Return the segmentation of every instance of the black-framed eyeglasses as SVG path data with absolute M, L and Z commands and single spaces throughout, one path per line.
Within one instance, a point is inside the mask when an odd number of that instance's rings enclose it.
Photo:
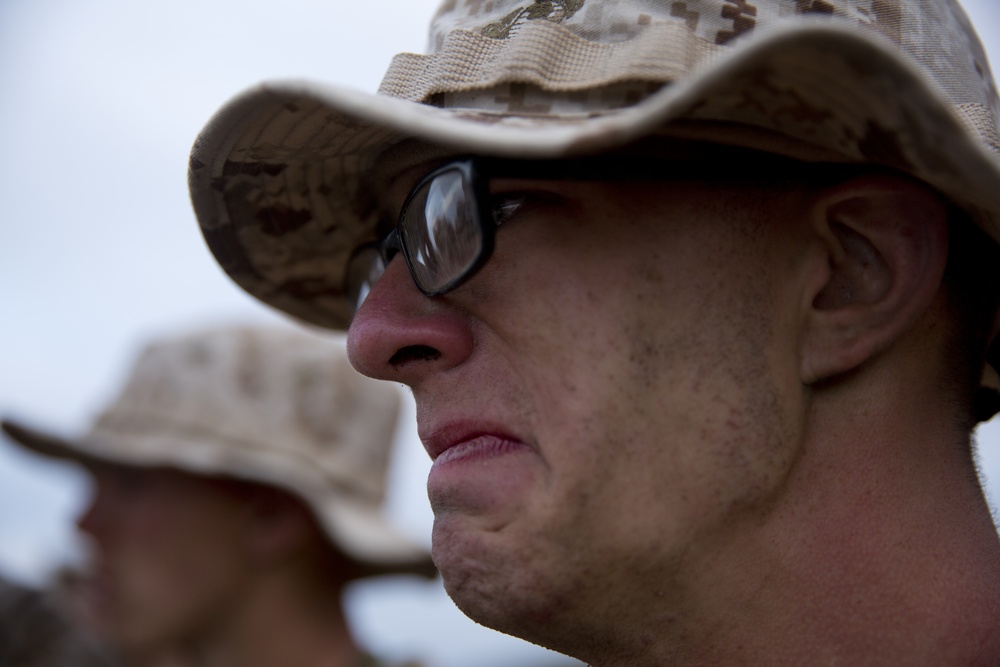
M 803 163 L 783 157 L 726 147 L 723 159 L 702 147 L 699 155 L 668 159 L 659 157 L 618 155 L 566 160 L 516 160 L 478 157 L 458 159 L 433 170 L 418 182 L 405 200 L 394 228 L 380 240 L 360 246 L 350 259 L 347 269 L 347 295 L 356 310 L 397 252 L 402 254 L 415 285 L 426 297 L 442 295 L 461 285 L 486 263 L 492 253 L 498 223 L 489 190 L 490 179 L 497 177 L 556 180 L 605 181 L 730 180 L 771 182 L 790 175 L 797 177 L 803 174 Z M 820 167 L 838 168 L 842 165 L 810 164 L 808 171 L 815 174 Z
M 395 227 L 380 241 L 362 246 L 355 252 L 348 265 L 348 283 L 349 296 L 357 308 L 396 253 L 402 253 L 412 279 L 420 291 L 427 296 L 438 296 L 453 289 L 472 276 L 492 253 L 496 224 L 489 207 L 488 180 L 472 158 L 451 162 L 431 172 L 417 183 L 404 202 Z

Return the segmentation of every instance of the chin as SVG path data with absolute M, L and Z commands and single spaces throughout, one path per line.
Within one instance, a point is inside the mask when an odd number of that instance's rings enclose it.
M 594 634 L 580 629 L 584 626 L 577 622 L 565 597 L 550 595 L 547 591 L 519 585 L 507 586 L 498 578 L 474 580 L 465 579 L 459 584 L 450 581 L 446 574 L 444 580 L 446 590 L 457 608 L 469 618 L 480 625 L 534 644 L 546 649 L 584 660 L 580 650 L 595 640 Z
M 545 567 L 546 560 L 536 549 L 515 547 L 502 541 L 502 533 L 458 531 L 455 525 L 462 521 L 435 521 L 432 553 L 435 564 L 441 574 L 446 592 L 458 608 L 472 620 L 484 626 L 557 651 L 566 643 L 563 628 L 575 626 L 572 618 L 576 600 L 572 586 L 565 585 L 565 570 L 554 572 Z

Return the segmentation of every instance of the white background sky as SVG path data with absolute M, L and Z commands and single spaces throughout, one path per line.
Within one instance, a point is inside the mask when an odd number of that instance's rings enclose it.
M 0 0 L 0 409 L 0 413 L 66 433 L 79 432 L 117 389 L 139 345 L 150 337 L 210 324 L 236 321 L 281 322 L 285 320 L 242 293 L 219 270 L 201 240 L 188 200 L 185 165 L 192 141 L 211 114 L 235 93 L 266 78 L 303 78 L 332 82 L 373 92 L 394 52 L 423 50 L 427 22 L 439 0 L 271 0 L 175 0 L 157 3 L 126 0 Z M 473 625 L 452 606 L 438 586 L 398 580 L 359 588 L 349 597 L 350 611 L 362 641 L 389 655 L 418 655 L 436 667 L 556 664 L 555 655 Z M 81 553 L 73 522 L 88 493 L 88 480 L 73 467 L 36 458 L 3 441 L 0 445 L 0 573 L 28 582 L 39 583 L 52 568 Z M 396 463 L 390 512 L 407 531 L 427 543 L 431 520 L 424 490 L 428 462 L 412 433 L 409 414 Z M 1000 1 L 965 0 L 964 4 L 986 41 L 996 69 L 1000 70 Z M 992 498 L 1000 498 L 1000 426 L 987 426 L 980 433 L 982 463 Z

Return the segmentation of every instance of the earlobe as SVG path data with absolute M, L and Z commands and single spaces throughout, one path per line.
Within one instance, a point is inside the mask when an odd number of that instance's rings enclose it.
M 809 303 L 803 340 L 801 378 L 808 384 L 851 371 L 894 342 L 913 325 L 937 295 L 947 258 L 947 217 L 945 204 L 928 188 L 910 180 L 887 175 L 865 175 L 822 191 L 814 201 L 810 214 L 815 238 L 824 248 L 825 267 L 818 267 L 824 275 Z

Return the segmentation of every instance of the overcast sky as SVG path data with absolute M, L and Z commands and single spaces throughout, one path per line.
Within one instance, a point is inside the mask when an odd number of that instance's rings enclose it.
M 78 432 L 117 388 L 139 345 L 150 337 L 214 323 L 251 321 L 279 323 L 285 320 L 245 295 L 222 274 L 202 243 L 187 200 L 186 161 L 192 141 L 211 114 L 235 93 L 266 78 L 309 78 L 374 91 L 393 53 L 424 50 L 425 27 L 439 0 L 351 2 L 344 0 L 175 0 L 155 4 L 130 0 L 0 0 L 0 307 L 0 413 L 64 432 Z M 417 654 L 436 667 L 550 664 L 556 656 L 474 625 L 452 607 L 438 585 L 398 581 L 360 587 L 350 596 L 351 614 L 362 640 L 389 655 Z M 81 553 L 72 523 L 88 493 L 88 480 L 71 466 L 41 460 L 0 441 L 0 574 L 39 583 L 50 569 Z M 428 461 L 412 433 L 412 415 L 407 415 L 393 474 L 392 515 L 416 538 L 428 543 L 431 519 L 424 490 Z M 1000 1 L 967 0 L 964 4 L 985 38 L 994 63 L 1000 68 Z M 1000 429 L 990 426 L 981 431 L 982 461 L 993 497 L 1000 497 Z

